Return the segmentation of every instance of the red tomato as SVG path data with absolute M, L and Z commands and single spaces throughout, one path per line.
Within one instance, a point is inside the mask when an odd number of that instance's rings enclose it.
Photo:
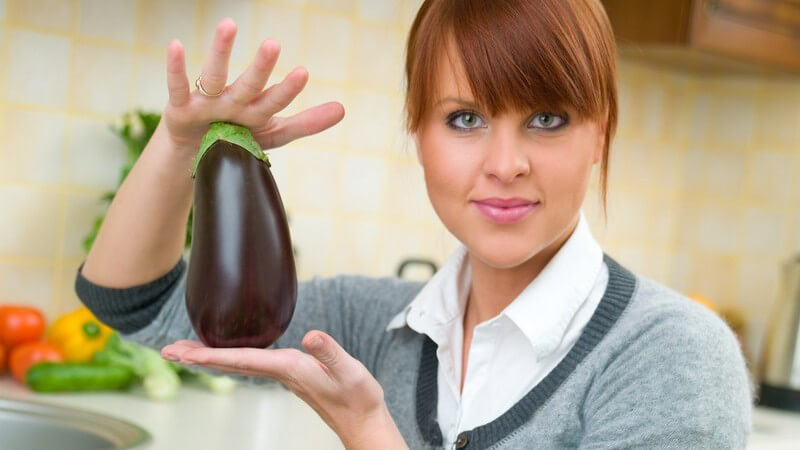
M 0 308 L 0 343 L 9 349 L 23 343 L 38 341 L 42 338 L 45 330 L 45 320 L 43 314 L 37 309 L 29 306 L 3 305 Z
M 48 342 L 31 342 L 14 347 L 11 351 L 9 361 L 9 367 L 14 377 L 21 382 L 25 383 L 25 376 L 28 368 L 37 363 L 46 361 L 53 362 L 59 362 L 63 361 L 63 355 L 57 346 Z
M 0 374 L 4 373 L 6 368 L 5 361 L 6 356 L 6 352 L 5 348 L 1 345 L 0 346 Z

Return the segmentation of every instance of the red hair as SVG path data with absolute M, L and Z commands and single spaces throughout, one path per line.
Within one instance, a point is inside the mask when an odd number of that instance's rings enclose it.
M 436 98 L 437 76 L 441 57 L 446 54 L 449 42 L 453 43 L 463 65 L 467 79 L 478 106 L 494 115 L 509 109 L 522 110 L 541 108 L 571 108 L 581 117 L 605 124 L 605 140 L 601 165 L 601 196 L 605 207 L 610 142 L 617 125 L 616 50 L 613 33 L 605 12 L 599 0 L 425 0 L 417 14 L 408 37 L 406 63 L 406 120 L 408 131 L 417 132 Z

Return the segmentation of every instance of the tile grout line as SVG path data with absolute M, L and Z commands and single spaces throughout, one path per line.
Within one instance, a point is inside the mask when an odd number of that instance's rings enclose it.
M 70 117 L 66 122 L 61 151 L 62 159 L 59 188 L 58 212 L 56 233 L 56 255 L 54 267 L 53 288 L 49 316 L 53 320 L 60 312 L 63 294 L 62 290 L 63 286 L 62 280 L 64 264 L 64 254 L 66 227 L 67 194 L 63 188 L 68 177 L 69 146 L 71 141 L 74 122 Z M 71 0 L 73 7 L 71 28 L 72 32 L 69 59 L 68 92 L 67 105 L 73 104 L 75 99 L 75 72 L 76 46 L 74 37 L 77 32 L 80 12 L 80 0 Z

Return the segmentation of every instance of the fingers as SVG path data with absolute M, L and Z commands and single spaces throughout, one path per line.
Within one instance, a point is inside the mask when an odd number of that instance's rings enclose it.
M 269 377 L 284 380 L 289 367 L 293 367 L 297 358 L 303 357 L 302 353 L 296 350 L 288 349 L 269 350 L 250 348 L 209 348 L 204 346 L 185 350 L 180 356 L 181 363 L 205 366 L 221 370 Z
M 220 92 L 224 89 L 227 81 L 228 65 L 237 29 L 235 23 L 229 17 L 221 21 L 217 26 L 210 56 L 203 69 L 202 74 L 202 85 L 206 92 L 213 94 Z
M 265 85 L 276 64 L 280 50 L 278 43 L 272 40 L 266 40 L 260 46 L 253 62 L 246 70 L 231 86 L 229 91 L 234 102 L 244 105 L 248 103 L 255 98 L 262 94 Z
M 253 106 L 256 111 L 263 116 L 270 117 L 286 108 L 299 94 L 305 86 L 308 80 L 308 73 L 303 67 L 295 69 L 291 72 L 279 83 L 266 90 Z
M 170 104 L 176 107 L 183 106 L 188 100 L 190 95 L 189 84 L 186 74 L 185 61 L 185 53 L 182 45 L 178 40 L 174 40 L 169 43 L 167 54 L 167 85 L 169 93 L 169 100 Z
M 330 370 L 334 377 L 339 378 L 352 367 L 354 360 L 335 340 L 325 333 L 320 331 L 311 331 L 303 338 L 302 343 L 303 347 L 313 356 Z
M 254 136 L 264 150 L 283 146 L 299 138 L 315 134 L 330 128 L 342 120 L 345 113 L 344 108 L 339 102 L 329 102 L 306 110 L 293 116 L 287 118 L 273 117 L 268 126 L 261 130 L 255 130 Z

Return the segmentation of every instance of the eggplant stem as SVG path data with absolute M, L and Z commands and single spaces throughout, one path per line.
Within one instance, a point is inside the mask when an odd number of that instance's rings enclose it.
M 247 128 L 234 124 L 226 122 L 212 122 L 207 133 L 203 138 L 194 162 L 194 166 L 192 172 L 192 177 L 195 177 L 201 160 L 211 146 L 219 140 L 229 142 L 245 149 L 257 159 L 266 163 L 269 168 L 271 166 L 267 155 L 263 150 Z

